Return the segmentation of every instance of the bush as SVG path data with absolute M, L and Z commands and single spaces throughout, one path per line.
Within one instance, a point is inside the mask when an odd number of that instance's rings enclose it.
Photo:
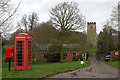
M 45 55 L 45 59 L 46 57 L 48 61 L 46 62 L 59 62 L 60 60 L 60 53 L 59 53 L 61 49 L 62 48 L 58 45 L 53 45 L 49 47 L 48 50 L 47 54 Z
M 80 58 L 80 61 L 84 59 L 83 58 L 82 55 L 74 55 L 73 57 L 73 61 L 78 61 Z
M 59 62 L 60 60 L 60 54 L 59 53 L 49 54 L 50 53 L 46 54 L 45 58 L 46 57 L 47 58 L 47 62 Z

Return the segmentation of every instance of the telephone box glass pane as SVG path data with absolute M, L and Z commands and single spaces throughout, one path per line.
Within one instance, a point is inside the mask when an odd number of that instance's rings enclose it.
M 28 66 L 32 65 L 31 64 L 31 41 L 28 41 Z
M 24 64 L 23 65 L 24 53 L 24 41 L 16 41 L 16 62 L 17 64 L 15 65 L 19 66 L 23 66 Z

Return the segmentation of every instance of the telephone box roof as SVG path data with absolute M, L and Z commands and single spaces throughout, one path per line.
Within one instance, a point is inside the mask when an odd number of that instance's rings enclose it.
M 32 36 L 26 33 L 19 33 L 14 36 L 27 36 L 31 37 Z
M 18 33 L 20 34 L 29 35 L 26 33 Z

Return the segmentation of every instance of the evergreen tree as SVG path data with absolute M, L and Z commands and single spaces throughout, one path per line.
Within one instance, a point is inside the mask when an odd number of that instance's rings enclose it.
M 97 48 L 98 48 L 96 52 L 96 56 L 99 60 L 102 56 L 103 58 L 105 53 L 106 55 L 106 47 L 105 43 L 103 39 L 105 36 L 104 37 L 105 32 L 103 35 L 103 31 L 102 33 L 101 31 L 98 37 Z
M 108 51 L 109 53 L 114 50 L 115 50 L 115 45 L 112 34 L 111 29 L 109 32 L 109 36 L 108 34 L 109 38 L 108 41 L 109 39 L 108 44 L 109 42 L 108 47 Z
M 111 29 L 105 28 L 104 28 L 102 33 L 101 31 L 98 37 L 98 39 L 97 48 L 98 48 L 96 52 L 96 55 L 98 59 L 105 57 L 105 55 L 111 54 L 109 53 L 114 50 L 115 50 L 115 46 L 112 33 Z

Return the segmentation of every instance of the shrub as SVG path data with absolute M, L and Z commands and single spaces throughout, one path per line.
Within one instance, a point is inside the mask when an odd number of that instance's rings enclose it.
M 73 57 L 73 61 L 78 61 L 79 59 L 82 60 L 83 60 L 83 59 L 82 55 L 74 55 Z
M 60 53 L 59 53 L 61 49 L 62 48 L 58 45 L 53 45 L 49 47 L 48 50 L 47 54 L 45 55 L 45 59 L 46 57 L 48 61 L 46 62 L 59 62 L 60 60 Z
M 45 58 L 46 57 L 47 58 L 47 62 L 59 62 L 60 60 L 60 54 L 59 53 L 49 54 L 50 53 L 46 54 Z

